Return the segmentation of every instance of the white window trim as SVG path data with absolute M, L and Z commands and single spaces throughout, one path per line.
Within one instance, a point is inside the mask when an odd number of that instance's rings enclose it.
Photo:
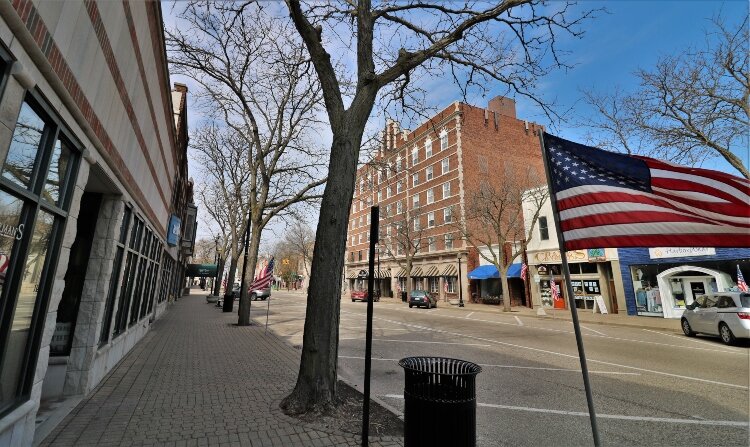
M 429 212 L 427 215 L 427 228 L 431 228 L 435 226 L 435 213 L 433 212 Z
M 427 195 L 426 202 L 427 204 L 431 204 L 434 203 L 434 188 L 431 188 L 426 191 L 426 197 Z

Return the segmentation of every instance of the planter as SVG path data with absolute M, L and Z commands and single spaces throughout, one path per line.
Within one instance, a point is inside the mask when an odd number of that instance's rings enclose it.
M 218 299 L 218 296 L 211 295 L 207 295 L 206 297 L 207 303 L 216 303 Z

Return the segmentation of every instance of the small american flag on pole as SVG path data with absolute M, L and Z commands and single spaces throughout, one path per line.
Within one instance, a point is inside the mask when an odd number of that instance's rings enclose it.
M 521 269 L 520 275 L 522 280 L 525 281 L 527 280 L 527 276 L 526 278 L 528 267 L 527 269 L 527 265 L 524 263 L 523 262 Z
M 550 289 L 552 297 L 554 301 L 558 301 L 561 300 L 560 292 L 558 287 L 554 280 L 555 279 L 551 279 L 550 285 Z
M 750 247 L 750 181 L 717 171 L 685 167 L 650 158 L 613 153 L 565 140 L 545 133 L 543 137 L 549 163 L 551 194 L 556 203 L 566 251 L 594 247 L 653 247 L 657 246 L 680 247 Z
M 737 265 L 737 287 L 738 287 L 740 291 L 746 292 L 750 291 L 750 289 L 745 281 L 744 277 L 739 267 L 739 265 Z
M 263 289 L 268 288 L 273 280 L 273 275 L 274 259 L 275 258 L 271 257 L 264 269 L 260 273 L 256 279 L 251 284 L 249 288 L 250 291 Z

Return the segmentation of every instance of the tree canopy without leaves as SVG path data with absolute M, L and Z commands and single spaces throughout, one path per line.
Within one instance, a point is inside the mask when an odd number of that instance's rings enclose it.
M 634 74 L 640 82 L 640 88 L 632 93 L 625 93 L 618 89 L 611 93 L 585 92 L 585 98 L 599 113 L 588 125 L 596 132 L 593 143 L 613 150 L 645 155 L 689 165 L 699 165 L 709 159 L 721 156 L 745 178 L 750 178 L 750 172 L 738 155 L 739 151 L 747 151 L 750 122 L 750 58 L 748 50 L 748 17 L 732 28 L 719 18 L 713 20 L 714 30 L 706 34 L 705 48 L 690 48 L 676 55 L 662 57 L 653 70 L 639 70 Z
M 462 87 L 488 88 L 502 85 L 515 95 L 527 97 L 552 114 L 552 109 L 534 94 L 537 80 L 551 70 L 565 65 L 563 56 L 558 50 L 558 34 L 581 36 L 578 25 L 592 14 L 586 11 L 574 13 L 569 3 L 556 3 L 550 6 L 536 0 L 507 0 L 489 5 L 483 2 L 452 3 L 415 1 L 385 1 L 374 4 L 369 0 L 351 1 L 309 2 L 285 0 L 294 26 L 304 42 L 319 80 L 333 138 L 328 166 L 328 179 L 322 199 L 308 296 L 301 364 L 295 389 L 282 403 L 282 408 L 289 414 L 328 409 L 336 403 L 338 336 L 341 284 L 349 214 L 363 134 L 376 102 L 383 108 L 390 97 L 408 108 L 407 89 L 425 82 L 427 76 L 452 74 Z M 253 4 L 246 1 L 238 10 Z
M 226 142 L 237 145 L 245 154 L 245 158 L 225 163 L 220 156 L 210 158 L 213 164 L 205 167 L 223 171 L 239 170 L 247 185 L 226 191 L 225 205 L 236 208 L 245 204 L 241 198 L 236 205 L 230 198 L 237 192 L 247 198 L 242 214 L 248 217 L 251 233 L 247 255 L 247 274 L 243 281 L 249 282 L 255 269 L 262 232 L 271 219 L 284 213 L 293 205 L 315 200 L 320 197 L 319 187 L 325 183 L 321 160 L 325 152 L 318 143 L 320 124 L 317 114 L 322 111 L 321 85 L 312 74 L 314 68 L 305 48 L 290 22 L 267 13 L 261 3 L 251 3 L 238 10 L 230 4 L 219 2 L 192 1 L 187 3 L 180 14 L 178 26 L 166 31 L 171 72 L 189 77 L 199 84 L 200 88 L 196 94 L 202 106 L 213 113 L 214 119 L 209 126 L 216 126 Z M 241 287 L 239 325 L 249 325 L 249 302 L 246 287 Z M 231 231 L 242 234 L 245 227 L 235 223 Z

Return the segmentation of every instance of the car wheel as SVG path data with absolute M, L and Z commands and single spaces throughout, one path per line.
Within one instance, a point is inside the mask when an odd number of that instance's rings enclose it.
M 255 295 L 254 293 L 250 295 L 250 299 L 253 301 L 257 300 L 257 298 L 256 293 Z
M 687 319 L 683 317 L 681 324 L 682 329 L 685 335 L 689 337 L 694 337 L 696 334 L 692 329 Z
M 719 331 L 722 341 L 726 344 L 730 345 L 735 343 L 736 339 L 730 328 L 724 323 L 719 324 Z
M 413 304 L 409 304 L 409 308 L 413 308 Z
M 260 299 L 264 301 L 268 298 L 264 296 L 265 297 L 263 297 Z

